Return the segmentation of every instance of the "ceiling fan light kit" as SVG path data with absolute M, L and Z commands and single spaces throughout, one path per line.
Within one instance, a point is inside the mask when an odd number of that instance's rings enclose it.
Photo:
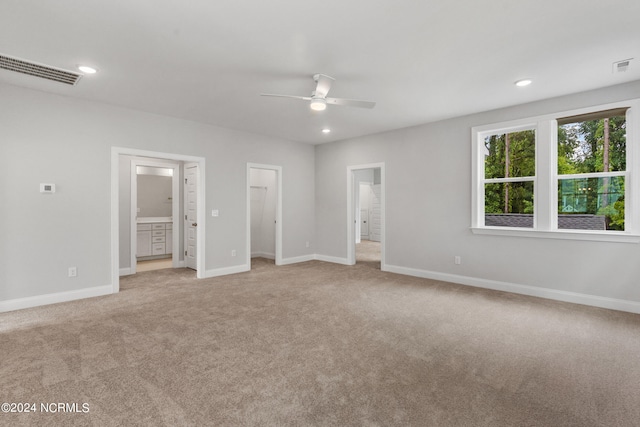
M 261 96 L 282 97 L 310 101 L 310 109 L 316 111 L 321 111 L 325 110 L 328 104 L 364 108 L 373 108 L 376 102 L 338 98 L 327 98 L 327 95 L 332 84 L 335 79 L 329 76 L 322 74 L 314 74 L 313 79 L 316 83 L 316 89 L 311 93 L 311 97 L 287 95 L 275 94 L 261 94 Z
M 310 108 L 315 111 L 322 111 L 326 109 L 326 100 L 322 98 L 312 98 L 310 105 Z

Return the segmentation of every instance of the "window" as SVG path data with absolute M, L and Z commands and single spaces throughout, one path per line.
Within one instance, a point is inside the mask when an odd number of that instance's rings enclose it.
M 557 170 L 558 176 L 558 229 L 625 230 L 625 199 L 624 195 L 626 172 L 626 109 L 599 112 L 582 116 L 558 119 Z
M 617 241 L 639 241 L 640 222 L 634 207 L 640 202 L 639 181 L 640 164 L 639 122 L 640 99 L 593 108 L 579 110 L 511 122 L 473 128 L 473 161 L 472 229 L 474 233 Z
M 484 140 L 484 191 L 485 225 L 511 227 L 533 228 L 535 164 L 535 129 L 487 135 Z

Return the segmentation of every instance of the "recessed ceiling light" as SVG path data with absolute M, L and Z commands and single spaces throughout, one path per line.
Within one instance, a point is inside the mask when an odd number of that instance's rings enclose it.
M 331 132 L 332 131 L 328 128 L 324 128 L 323 130 L 322 128 L 322 133 L 327 134 Z
M 529 85 L 533 82 L 532 81 L 531 79 L 523 79 L 515 82 L 515 85 L 519 87 L 524 87 Z
M 88 74 L 95 74 L 98 70 L 95 68 L 88 66 L 83 65 L 79 65 L 78 68 L 81 72 Z

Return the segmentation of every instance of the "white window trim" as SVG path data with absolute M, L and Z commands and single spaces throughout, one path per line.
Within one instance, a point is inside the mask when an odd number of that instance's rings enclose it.
M 640 202 L 640 98 L 625 101 L 566 111 L 531 118 L 472 127 L 472 201 L 471 230 L 474 234 L 523 237 L 633 243 L 640 243 L 640 222 L 638 206 Z M 481 150 L 481 144 L 486 136 L 509 132 L 534 129 L 536 133 L 536 177 L 512 178 L 516 181 L 532 180 L 534 184 L 534 228 L 492 227 L 484 226 L 484 184 L 496 181 L 496 179 L 484 179 L 484 154 Z M 627 142 L 626 147 L 627 171 L 589 174 L 557 175 L 557 118 L 581 115 L 616 108 L 626 108 L 627 132 Z M 589 177 L 592 174 L 598 177 L 611 176 L 625 176 L 625 231 L 567 230 L 557 228 L 557 188 L 559 180 L 564 179 Z M 497 182 L 505 182 L 503 178 Z

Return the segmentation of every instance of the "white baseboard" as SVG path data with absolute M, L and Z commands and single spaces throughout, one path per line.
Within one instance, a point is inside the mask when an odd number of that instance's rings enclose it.
M 412 276 L 482 288 L 508 292 L 566 302 L 622 311 L 640 314 L 640 302 L 629 301 L 611 298 L 578 293 L 511 283 L 436 272 L 391 265 L 386 264 L 385 271 Z
M 316 260 L 316 255 L 314 254 L 310 254 L 308 255 L 299 256 L 295 257 L 285 258 L 282 259 L 280 264 L 278 265 L 286 265 Z
M 203 278 L 208 278 L 221 276 L 240 273 L 250 271 L 250 265 L 244 264 L 235 266 L 219 268 L 216 269 L 206 270 Z
M 350 265 L 347 258 L 343 258 L 324 255 L 318 254 L 316 254 L 315 257 L 316 260 L 322 261 L 339 264 L 346 265 Z
M 252 258 L 254 258 L 259 257 L 268 259 L 275 260 L 275 255 L 274 253 L 258 252 L 252 252 L 251 257 Z
M 10 300 L 0 301 L 0 312 L 5 312 L 22 309 L 70 301 L 87 298 L 107 295 L 113 293 L 113 288 L 110 284 L 105 286 L 101 286 L 56 293 L 40 295 Z

